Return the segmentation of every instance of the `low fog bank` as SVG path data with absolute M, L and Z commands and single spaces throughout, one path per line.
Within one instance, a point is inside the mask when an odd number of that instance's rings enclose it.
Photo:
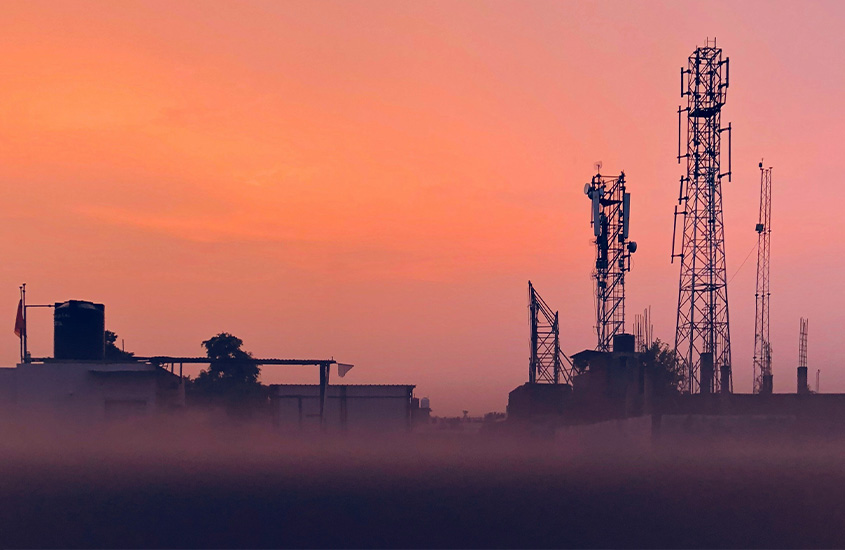
M 268 428 L 229 422 L 213 416 L 189 415 L 152 421 L 82 427 L 72 425 L 0 423 L 0 546 L 5 547 L 767 547 L 844 547 L 845 531 L 841 519 L 845 506 L 845 441 L 782 435 L 769 440 L 712 439 L 666 439 L 636 445 L 604 436 L 592 439 L 584 432 L 554 439 L 498 434 L 411 433 L 385 437 L 351 433 L 330 435 L 282 435 Z

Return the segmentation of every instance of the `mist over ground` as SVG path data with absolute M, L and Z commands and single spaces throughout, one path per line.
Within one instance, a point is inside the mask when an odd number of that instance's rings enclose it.
M 286 438 L 265 428 L 220 423 L 218 418 L 188 416 L 163 422 L 52 429 L 6 424 L 0 428 L 0 537 L 1 547 L 210 547 L 377 547 L 481 547 L 504 548 L 553 547 L 845 547 L 845 467 L 843 442 L 783 435 L 777 441 L 697 440 L 658 440 L 637 445 L 581 435 L 555 440 L 493 434 L 410 433 L 388 438 L 352 434 Z

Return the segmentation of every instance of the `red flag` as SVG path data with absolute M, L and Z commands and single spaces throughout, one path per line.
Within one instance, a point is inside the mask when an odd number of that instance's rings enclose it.
M 337 363 L 338 371 L 338 373 L 340 377 L 344 377 L 346 374 L 354 365 L 350 364 Z
M 24 317 L 23 312 L 23 304 L 21 299 L 18 306 L 16 318 L 14 332 L 17 337 L 23 338 L 26 334 L 26 326 Z

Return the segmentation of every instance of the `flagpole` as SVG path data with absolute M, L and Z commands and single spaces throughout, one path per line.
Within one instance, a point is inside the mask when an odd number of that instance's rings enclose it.
M 23 325 L 24 331 L 21 339 L 22 349 L 22 356 L 21 361 L 22 363 L 26 362 L 27 352 L 28 352 L 27 345 L 27 331 L 26 308 L 26 303 L 25 299 L 26 291 L 26 283 L 23 283 L 21 287 L 21 297 L 22 307 Z
M 23 335 L 21 334 L 17 336 L 19 336 L 19 342 L 20 362 L 23 363 Z M 23 308 L 23 286 L 20 286 L 19 289 L 20 293 L 21 293 L 19 306 L 22 316 Z M 17 326 L 16 327 L 17 332 Z

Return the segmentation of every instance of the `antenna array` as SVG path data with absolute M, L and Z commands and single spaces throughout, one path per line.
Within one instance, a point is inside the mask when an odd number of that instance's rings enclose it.
M 625 296 L 625 273 L 631 269 L 631 254 L 637 250 L 636 242 L 628 241 L 630 214 L 630 194 L 626 192 L 624 172 L 617 176 L 603 176 L 599 173 L 592 177 L 591 182 L 586 184 L 584 190 L 591 202 L 591 222 L 595 239 L 596 251 L 595 269 L 593 275 L 595 283 L 597 351 L 611 351 L 613 336 L 624 332 L 625 316 L 624 300 Z

